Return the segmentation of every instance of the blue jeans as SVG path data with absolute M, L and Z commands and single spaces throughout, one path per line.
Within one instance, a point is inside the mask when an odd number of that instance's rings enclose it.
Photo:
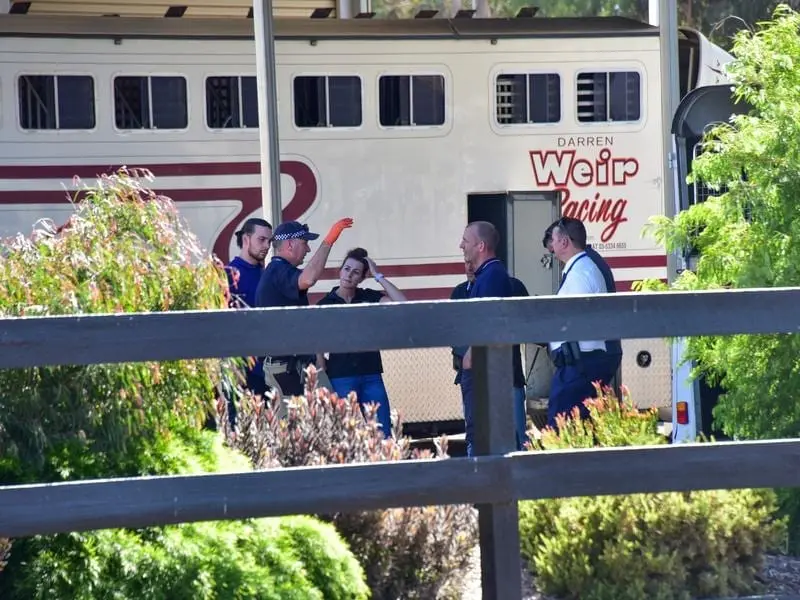
M 475 430 L 474 415 L 474 398 L 473 375 L 471 370 L 461 370 L 460 382 L 465 423 L 465 432 L 466 452 L 468 457 L 474 456 L 474 434 Z M 523 448 L 522 444 L 527 440 L 526 431 L 526 395 L 523 387 L 514 387 L 514 410 L 515 434 L 518 451 Z
M 352 391 L 356 393 L 358 402 L 363 408 L 364 404 L 378 403 L 377 418 L 385 437 L 391 437 L 391 415 L 388 395 L 381 374 L 330 378 L 331 385 L 337 395 L 343 398 Z

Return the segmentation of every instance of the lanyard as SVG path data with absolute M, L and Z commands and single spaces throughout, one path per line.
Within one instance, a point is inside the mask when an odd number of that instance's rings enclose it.
M 559 288 L 559 292 L 564 283 L 568 275 L 577 262 L 582 259 L 589 256 L 584 252 L 574 260 L 570 266 L 564 273 L 562 276 L 561 281 Z

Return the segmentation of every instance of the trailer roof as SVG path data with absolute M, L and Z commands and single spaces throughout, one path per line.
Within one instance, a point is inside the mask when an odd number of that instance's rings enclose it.
M 118 15 L 122 17 L 181 18 L 247 18 L 253 6 L 252 0 L 184 0 L 177 2 L 166 0 L 130 0 L 126 2 L 118 0 L 0 0 L 0 13 L 36 16 L 91 16 Z M 275 16 L 308 18 L 316 8 L 324 8 L 328 14 L 334 14 L 336 7 L 335 0 L 273 0 L 273 12 Z
M 622 35 L 658 35 L 658 28 L 635 20 L 621 17 L 574 18 L 445 18 L 389 20 L 313 18 L 278 18 L 274 20 L 275 39 L 374 39 L 397 38 L 452 38 L 565 37 L 612 37 Z M 154 38 L 235 38 L 250 39 L 254 37 L 253 19 L 211 19 L 83 17 L 26 14 L 22 15 L 0 15 L 0 37 L 36 37 L 40 36 Z

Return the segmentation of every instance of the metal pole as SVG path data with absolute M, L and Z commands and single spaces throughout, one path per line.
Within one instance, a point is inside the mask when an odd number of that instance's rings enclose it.
M 673 147 L 671 132 L 671 125 L 673 117 L 680 101 L 678 34 L 678 7 L 677 0 L 660 0 L 659 13 L 661 72 L 662 130 L 662 141 L 664 157 L 664 177 L 662 184 L 664 195 L 665 214 L 670 217 L 675 215 L 675 190 L 672 184 L 674 175 L 672 169 L 677 168 Z M 668 276 L 670 280 L 674 277 L 676 266 L 673 256 L 668 268 Z
M 648 0 L 648 23 L 654 26 L 659 26 L 659 0 Z
M 337 0 L 336 5 L 336 17 L 340 19 L 347 19 L 352 18 L 352 0 Z
M 267 218 L 275 228 L 282 220 L 282 206 L 280 172 L 280 161 L 276 72 L 275 64 L 276 60 L 273 27 L 272 0 L 254 0 L 253 13 L 256 53 L 259 120 L 259 133 L 261 157 L 262 204 Z

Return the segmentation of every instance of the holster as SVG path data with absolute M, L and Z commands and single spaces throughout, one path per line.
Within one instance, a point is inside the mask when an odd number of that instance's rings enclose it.
M 564 342 L 560 347 L 551 353 L 551 359 L 556 367 L 559 368 L 566 366 L 581 366 L 581 351 L 578 342 Z
M 263 368 L 265 382 L 268 387 L 275 391 L 279 399 L 282 399 L 284 395 L 282 389 L 275 376 L 279 374 L 287 373 L 289 365 L 287 362 L 272 362 L 270 358 L 268 357 L 264 359 Z

